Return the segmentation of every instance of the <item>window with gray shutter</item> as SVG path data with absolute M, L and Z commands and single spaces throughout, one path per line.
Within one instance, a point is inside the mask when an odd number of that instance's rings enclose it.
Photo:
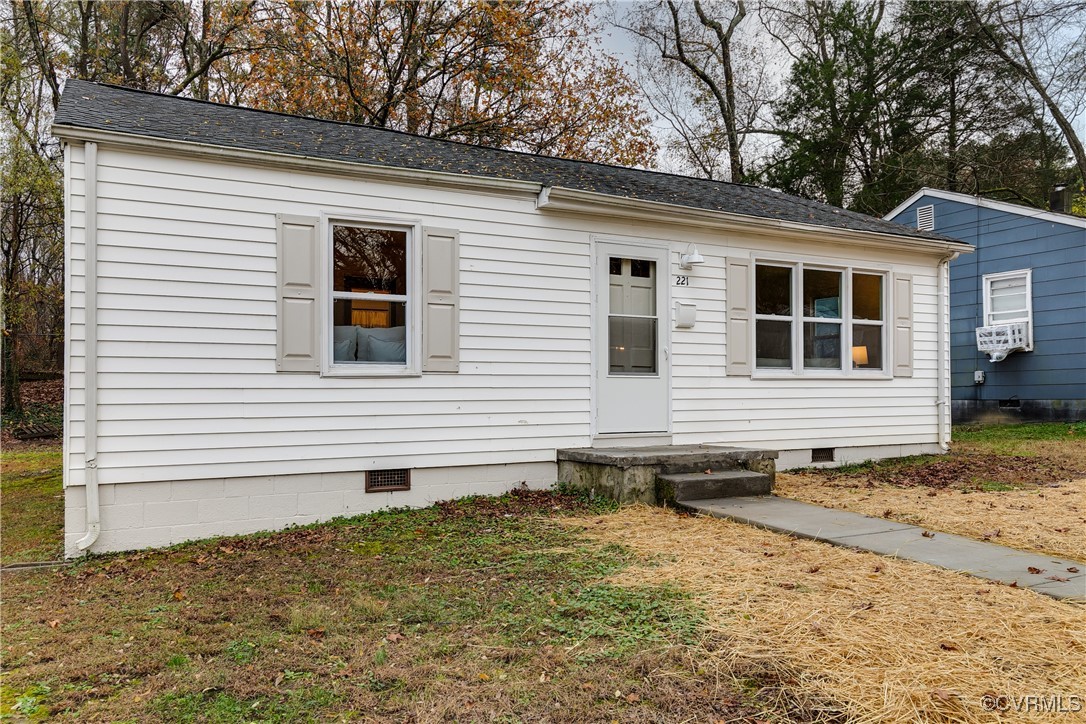
M 913 300 L 912 275 L 895 274 L 893 278 L 893 317 L 894 321 L 893 330 L 894 337 L 893 354 L 894 363 L 893 372 L 894 377 L 913 377 L 913 346 L 914 342 L 913 327 Z
M 748 259 L 728 258 L 726 262 L 726 306 L 727 310 L 726 335 L 726 374 L 738 376 L 750 376 L 752 367 L 750 343 L 751 337 L 751 316 L 750 307 L 753 295 L 750 286 L 750 271 L 751 263 Z
M 423 234 L 423 305 L 422 340 L 423 352 L 422 371 L 427 372 L 457 372 L 459 367 L 459 233 L 453 229 L 425 228 Z
M 319 306 L 317 301 L 319 257 L 318 234 L 319 218 L 277 214 L 277 370 L 284 372 L 320 372 L 320 359 L 318 345 Z

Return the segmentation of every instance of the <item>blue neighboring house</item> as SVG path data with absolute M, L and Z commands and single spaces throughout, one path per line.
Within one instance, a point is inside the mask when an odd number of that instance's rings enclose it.
M 884 217 L 900 224 L 930 230 L 975 245 L 975 253 L 956 258 L 950 265 L 952 415 L 956 422 L 994 418 L 1032 420 L 1086 420 L 1086 218 L 925 187 Z M 982 327 L 980 347 L 989 347 L 994 339 L 999 350 L 990 354 L 979 349 L 977 329 Z

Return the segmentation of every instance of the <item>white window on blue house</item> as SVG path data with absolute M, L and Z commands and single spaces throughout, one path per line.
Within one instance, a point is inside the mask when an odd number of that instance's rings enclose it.
M 790 264 L 766 262 L 755 264 L 755 366 L 758 371 L 800 374 L 845 374 L 869 372 L 885 372 L 886 312 L 885 275 L 881 273 L 798 263 Z
M 984 275 L 983 280 L 983 302 L 984 326 L 992 326 L 1016 323 L 1025 323 L 1027 328 L 1026 336 L 1028 348 L 1032 349 L 1032 312 L 1031 269 L 1024 269 Z

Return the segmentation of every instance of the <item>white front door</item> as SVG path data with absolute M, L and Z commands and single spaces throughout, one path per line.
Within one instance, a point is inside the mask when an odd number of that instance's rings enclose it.
M 596 410 L 597 434 L 668 432 L 670 417 L 670 365 L 668 344 L 668 253 L 666 248 L 623 244 L 612 242 L 599 242 L 596 248 L 597 259 L 595 280 Z

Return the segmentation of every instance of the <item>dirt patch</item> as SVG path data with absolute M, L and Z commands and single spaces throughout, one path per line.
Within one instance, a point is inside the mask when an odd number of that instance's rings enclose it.
M 838 472 L 830 470 L 821 473 L 828 481 L 843 480 L 862 483 L 871 486 L 882 484 L 904 487 L 923 487 L 941 489 L 981 489 L 994 483 L 1015 486 L 1036 486 L 1072 480 L 1084 472 L 1073 466 L 1043 457 L 1031 456 L 973 453 L 940 458 L 905 459 L 900 461 L 888 461 L 873 465 L 865 472 Z
M 707 518 L 685 517 L 657 509 L 633 507 L 615 514 L 576 522 L 588 535 L 604 543 L 626 546 L 642 555 L 642 564 L 616 573 L 612 581 L 629 586 L 668 580 L 701 595 L 718 640 L 701 665 L 723 677 L 736 677 L 761 682 L 764 695 L 777 697 L 778 709 L 813 718 L 838 721 L 897 722 L 979 722 L 1052 720 L 1048 713 L 1017 711 L 1010 716 L 986 709 L 984 696 L 1021 696 L 1026 692 L 1078 694 L 1086 677 L 1086 643 L 1081 639 L 1083 607 L 909 561 L 897 560 L 758 530 L 739 524 Z M 1071 721 L 1082 714 L 1070 714 L 1059 720 Z

